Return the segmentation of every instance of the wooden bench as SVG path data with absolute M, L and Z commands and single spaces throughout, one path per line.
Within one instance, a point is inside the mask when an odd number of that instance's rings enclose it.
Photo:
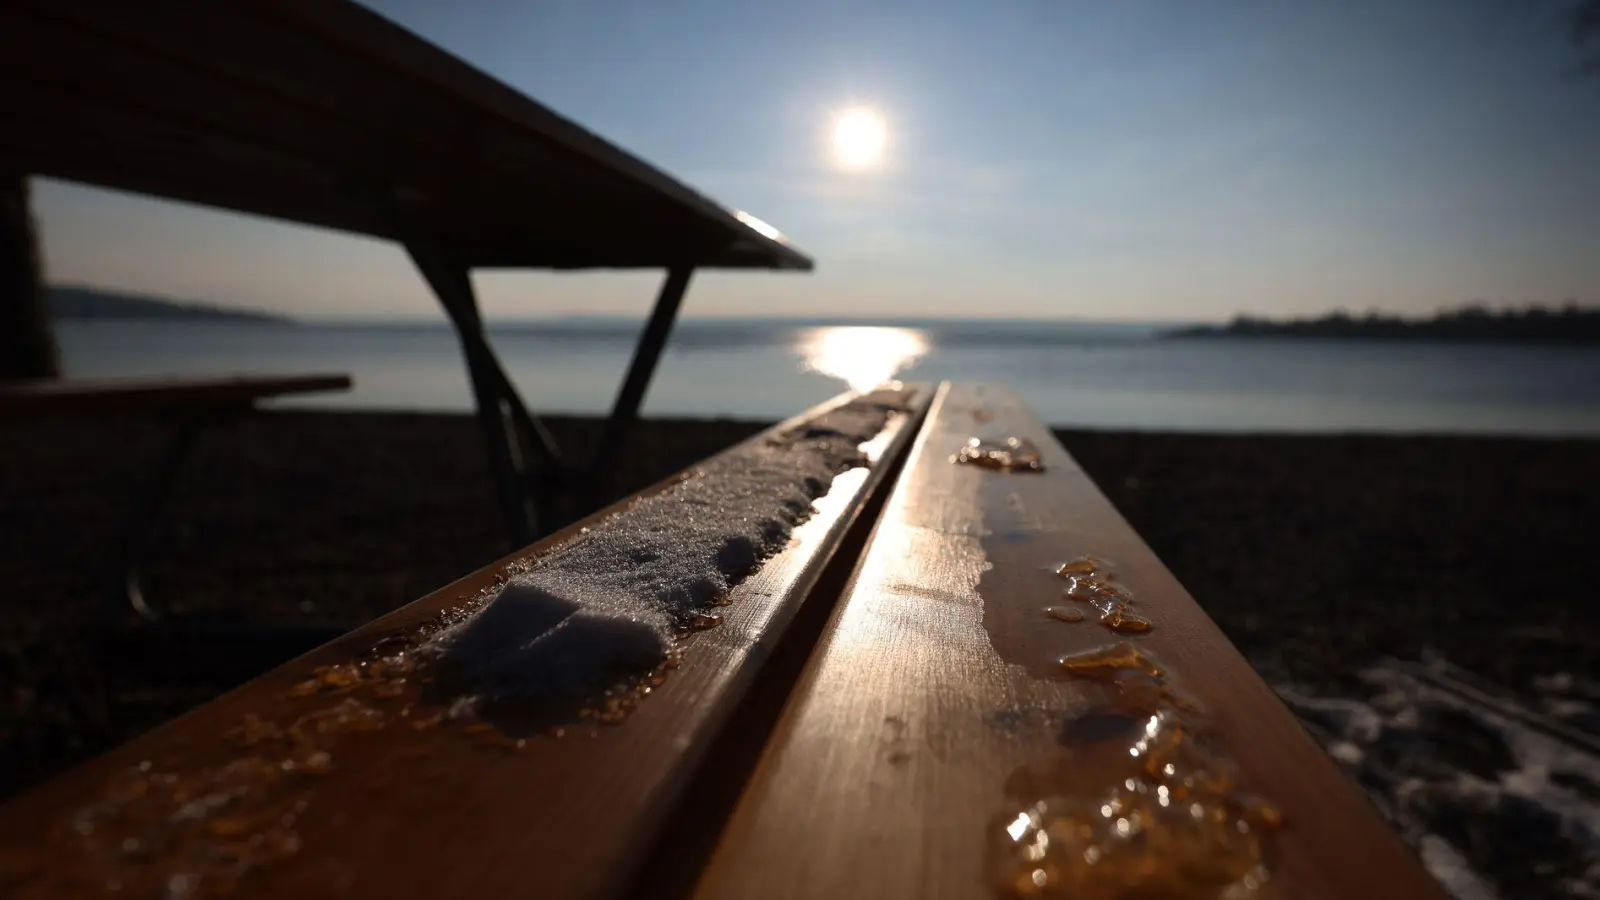
M 695 805 L 690 782 L 772 658 L 784 655 L 784 636 L 812 593 L 838 593 L 933 392 L 924 386 L 866 449 L 871 464 L 838 477 L 812 517 L 796 529 L 788 545 L 731 591 L 721 625 L 685 638 L 680 663 L 620 727 L 577 724 L 562 738 L 530 734 L 521 747 L 485 722 L 462 727 L 442 722 L 413 683 L 391 698 L 337 692 L 297 696 L 297 685 L 342 671 L 375 645 L 408 633 L 494 584 L 526 559 L 550 553 L 638 499 L 623 501 L 267 674 L 0 809 L 0 896 L 15 897 L 95 896 L 112 879 L 147 890 L 185 871 L 172 860 L 198 847 L 214 849 L 262 833 L 282 857 L 246 873 L 233 897 L 597 897 L 617 894 L 648 859 L 661 836 L 681 827 L 678 811 Z M 81 834 L 87 815 L 122 796 L 156 790 L 148 780 L 129 789 L 127 778 L 178 776 L 194 801 L 224 789 L 222 772 L 259 751 L 228 737 L 270 723 L 315 722 L 352 697 L 383 709 L 386 721 L 374 734 L 349 734 L 327 747 L 329 771 L 263 799 L 271 821 L 248 821 L 231 811 L 184 833 L 184 840 L 162 846 L 144 880 L 128 874 L 139 867 L 139 855 L 117 856 L 124 839 L 173 839 L 170 829 L 120 822 L 109 858 L 97 856 L 111 826 L 97 819 Z M 727 452 L 762 443 L 825 414 L 843 397 L 778 426 Z M 678 483 L 675 476 L 638 495 L 647 496 Z M 292 831 L 274 826 L 281 815 L 293 818 Z
M 152 416 L 171 422 L 174 431 L 158 462 L 154 477 L 138 491 L 125 524 L 110 597 L 120 613 L 130 607 L 146 622 L 163 618 L 159 610 L 146 600 L 140 578 L 152 528 L 182 468 L 205 427 L 252 410 L 262 400 L 294 395 L 349 390 L 352 378 L 343 374 L 317 374 L 295 376 L 255 376 L 59 379 L 0 384 L 0 424 L 37 419 L 129 415 Z
M 1442 896 L 1417 862 L 1021 401 L 1001 388 L 945 384 L 889 426 L 863 474 L 838 480 L 792 543 L 731 592 L 722 625 L 685 637 L 678 669 L 654 674 L 653 691 L 613 727 L 586 718 L 564 732 L 517 730 L 512 721 L 439 722 L 440 697 L 359 667 L 373 647 L 401 641 L 537 558 L 627 507 L 626 500 L 289 664 L 0 809 L 0 894 L 32 898 L 91 895 L 108 879 L 180 874 L 173 860 L 203 852 L 247 858 L 233 897 L 996 897 L 994 849 L 1021 802 L 1056 790 L 1096 797 L 1108 761 L 1096 748 L 1126 738 L 1127 711 L 1107 712 L 1108 685 L 1065 672 L 1058 658 L 1124 638 L 1156 662 L 1183 691 L 1160 696 L 1206 719 L 1203 740 L 1265 804 L 1251 805 L 1271 869 L 1262 897 L 1421 898 Z M 1116 585 L 1155 626 L 1146 634 L 1113 635 L 1091 616 L 1076 624 L 1046 617 L 1066 584 L 1049 566 L 1088 555 L 1116 564 Z M 1043 472 L 996 471 L 950 461 L 972 436 L 1027 439 L 1039 448 Z M 274 762 L 285 733 L 319 734 L 282 777 L 240 782 L 237 767 Z M 189 805 L 117 818 L 118 809 L 175 792 Z M 759 443 L 813 418 L 824 406 L 751 440 Z M 156 843 L 119 850 L 130 837 Z
M 1268 897 L 1425 898 L 1442 894 L 1353 783 L 1340 772 L 1053 437 L 1013 393 L 999 387 L 943 385 L 858 567 L 693 895 L 697 898 L 782 897 L 995 897 L 995 841 L 1020 807 L 1057 791 L 1095 798 L 1108 788 L 1096 751 L 1100 741 L 1119 748 L 1115 718 L 1103 714 L 1106 689 L 1094 681 L 1067 677 L 1060 658 L 1124 639 L 1163 664 L 1207 713 L 1216 745 L 1231 753 L 1246 785 L 1280 809 L 1286 826 L 1268 837 L 1274 859 Z M 1094 607 L 1061 597 L 1065 583 L 1051 567 L 1087 556 L 1115 564 L 1117 584 L 1135 598 L 1133 611 L 1155 623 L 1147 634 L 1118 634 L 1100 626 Z M 1026 439 L 1041 449 L 1043 472 L 999 472 L 950 462 L 972 436 Z M 1086 614 L 1079 624 L 1053 620 L 1043 610 L 1062 605 Z

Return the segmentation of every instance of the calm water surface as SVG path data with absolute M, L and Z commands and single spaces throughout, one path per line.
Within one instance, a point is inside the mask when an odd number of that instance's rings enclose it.
M 1600 436 L 1600 349 L 1576 347 L 1251 339 L 1162 339 L 1148 326 L 1074 323 L 927 323 L 912 327 L 833 326 L 753 320 L 691 320 L 680 324 L 661 362 L 644 407 L 645 415 L 773 419 L 791 414 L 853 385 L 866 386 L 888 377 L 1005 382 L 1016 388 L 1045 421 L 1064 426 L 1191 431 L 1379 431 Z M 464 412 L 472 405 L 460 351 L 448 327 L 440 325 L 270 325 L 192 322 L 65 322 L 58 331 L 68 373 L 77 376 L 344 371 L 353 374 L 357 387 L 351 393 L 292 401 L 285 405 Z M 490 337 L 528 404 L 541 411 L 595 413 L 610 406 L 640 323 L 574 320 L 494 329 Z

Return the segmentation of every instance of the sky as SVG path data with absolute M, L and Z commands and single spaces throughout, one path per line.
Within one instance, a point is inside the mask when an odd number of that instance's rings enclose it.
M 1041 317 L 1171 321 L 1317 314 L 1338 308 L 1418 315 L 1480 299 L 1496 304 L 1600 302 L 1600 84 L 1563 74 L 1574 55 L 1552 14 L 1555 0 L 1010 0 L 904 3 L 647 0 L 370 0 L 366 5 L 717 199 L 770 221 L 818 261 L 814 274 L 698 272 L 684 306 L 685 315 Z M 34 189 L 49 278 L 316 318 L 440 317 L 432 298 L 396 245 L 42 179 Z M 500 320 L 558 314 L 642 314 L 654 299 L 659 273 L 491 273 L 475 276 L 487 317 Z M 829 144 L 836 115 L 858 105 L 878 111 L 889 136 L 879 165 L 843 169 Z

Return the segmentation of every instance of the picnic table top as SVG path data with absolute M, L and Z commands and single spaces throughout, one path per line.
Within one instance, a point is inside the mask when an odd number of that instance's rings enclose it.
M 241 0 L 225 3 L 167 0 L 130 4 L 117 0 L 16 0 L 0 8 L 0 167 L 410 243 L 420 238 L 441 247 L 463 266 L 540 268 L 735 267 L 810 269 L 812 262 L 769 224 L 710 200 L 661 171 L 410 32 L 349 0 Z

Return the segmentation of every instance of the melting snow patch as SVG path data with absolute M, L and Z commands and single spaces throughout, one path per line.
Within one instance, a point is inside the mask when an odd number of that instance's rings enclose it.
M 812 501 L 827 492 L 834 475 L 866 461 L 858 447 L 880 432 L 893 412 L 906 408 L 907 391 L 884 389 L 861 396 L 787 432 L 712 459 L 684 481 L 660 493 L 642 498 L 533 564 L 530 570 L 511 579 L 479 613 L 433 637 L 427 648 L 479 682 L 489 694 L 574 693 L 601 687 L 620 673 L 643 671 L 663 660 L 676 632 L 694 612 L 721 596 L 786 543 L 794 527 L 813 513 Z
M 1426 665 L 1389 661 L 1361 673 L 1371 692 L 1365 699 L 1315 696 L 1299 687 L 1281 686 L 1278 694 L 1331 754 L 1365 787 L 1378 806 L 1415 849 L 1434 877 L 1459 900 L 1492 900 L 1504 896 L 1600 896 L 1600 741 L 1439 660 Z
M 1448 842 L 1434 835 L 1428 834 L 1421 837 L 1418 849 L 1423 864 L 1440 884 L 1458 900 L 1498 900 L 1498 895 L 1482 881 L 1456 849 Z

